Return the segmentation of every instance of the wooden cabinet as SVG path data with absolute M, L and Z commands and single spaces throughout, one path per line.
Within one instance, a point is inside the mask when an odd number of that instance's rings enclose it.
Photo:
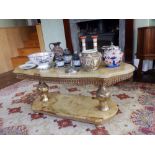
M 142 27 L 144 28 L 139 28 L 138 31 L 138 36 L 137 57 L 140 59 L 147 59 L 154 60 L 155 58 L 155 27 Z
M 138 28 L 138 36 L 137 51 L 137 58 L 141 60 L 140 61 L 138 68 L 138 72 L 139 76 L 140 76 L 142 72 L 143 60 L 155 60 L 155 27 L 141 27 L 143 28 Z

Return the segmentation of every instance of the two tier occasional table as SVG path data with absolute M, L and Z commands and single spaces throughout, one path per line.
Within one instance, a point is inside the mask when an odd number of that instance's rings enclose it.
M 43 90 L 42 97 L 41 95 L 33 102 L 32 106 L 32 110 L 36 112 L 49 114 L 60 117 L 67 118 L 80 121 L 94 124 L 98 126 L 101 125 L 106 121 L 116 115 L 118 108 L 116 103 L 111 100 L 108 102 L 109 110 L 103 111 L 98 108 L 100 104 L 98 98 L 93 98 L 88 96 L 76 95 L 68 95 L 52 93 L 47 93 L 48 87 L 45 82 L 59 83 L 63 84 L 82 85 L 86 85 L 90 84 L 107 87 L 117 83 L 118 82 L 131 78 L 135 69 L 131 64 L 122 63 L 120 67 L 114 68 L 108 68 L 104 66 L 100 67 L 97 71 L 86 72 L 81 69 L 80 71 L 74 74 L 70 74 L 66 73 L 64 68 L 52 68 L 48 70 L 39 70 L 37 69 L 23 70 L 17 67 L 14 71 L 18 78 L 33 80 L 37 80 L 40 81 L 39 90 Z M 40 99 L 44 96 L 44 100 Z

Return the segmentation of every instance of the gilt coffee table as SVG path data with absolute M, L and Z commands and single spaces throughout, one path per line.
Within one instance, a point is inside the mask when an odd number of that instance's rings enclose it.
M 126 63 L 122 63 L 119 67 L 115 68 L 108 68 L 104 66 L 100 67 L 97 71 L 86 72 L 82 70 L 74 74 L 70 74 L 66 73 L 64 68 L 53 68 L 46 70 L 39 70 L 37 69 L 23 70 L 17 67 L 14 71 L 18 78 L 23 79 L 36 80 L 40 81 L 37 89 L 40 94 L 38 98 L 33 102 L 32 106 L 32 110 L 36 112 L 49 114 L 51 115 L 80 121 L 94 124 L 97 126 L 101 125 L 106 121 L 116 115 L 118 108 L 116 103 L 112 101 L 110 97 L 110 93 L 106 89 L 106 87 L 110 86 L 124 80 L 131 78 L 135 69 L 132 65 Z M 76 95 L 69 95 L 53 93 L 48 93 L 48 86 L 45 82 L 59 83 L 77 85 L 86 85 L 91 84 L 100 86 L 100 88 L 97 92 L 98 94 L 93 98 L 88 96 Z

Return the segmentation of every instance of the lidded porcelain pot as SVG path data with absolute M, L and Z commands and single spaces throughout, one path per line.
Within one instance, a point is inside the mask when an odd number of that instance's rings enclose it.
M 103 55 L 105 64 L 107 65 L 105 66 L 112 68 L 120 66 L 121 63 L 123 59 L 123 53 L 118 46 L 114 46 L 113 43 L 111 46 L 104 48 L 102 49 L 104 49 L 104 53 Z

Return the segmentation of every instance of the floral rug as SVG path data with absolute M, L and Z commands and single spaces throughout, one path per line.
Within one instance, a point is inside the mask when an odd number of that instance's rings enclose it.
M 37 82 L 25 80 L 0 90 L 0 134 L 3 135 L 5 134 L 10 135 L 24 135 L 28 134 L 33 135 L 60 135 L 84 135 L 88 134 L 97 135 L 128 135 L 155 134 L 155 85 L 151 84 L 128 82 L 123 82 L 109 88 L 112 93 L 112 99 L 119 105 L 119 110 L 116 116 L 108 121 L 101 127 L 97 128 L 91 124 L 60 118 L 55 117 L 39 113 L 34 113 L 31 109 L 31 105 L 33 101 L 38 95 L 36 91 Z M 52 84 L 48 84 L 50 87 L 50 92 L 55 92 L 65 94 L 80 94 L 88 96 L 92 96 L 96 93 L 97 87 L 90 85 L 84 87 L 68 85 Z

